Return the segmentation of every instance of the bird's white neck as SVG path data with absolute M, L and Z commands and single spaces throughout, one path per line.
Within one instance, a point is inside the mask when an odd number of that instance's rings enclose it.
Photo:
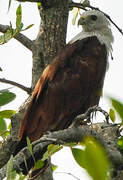
M 73 38 L 69 43 L 71 44 L 78 40 L 81 40 L 88 37 L 96 36 L 100 42 L 101 44 L 105 44 L 105 45 L 107 49 L 107 53 L 108 55 L 111 51 L 112 53 L 112 44 L 114 39 L 110 28 L 104 28 L 103 30 L 99 31 L 97 30 L 88 32 L 84 31 L 82 31 Z

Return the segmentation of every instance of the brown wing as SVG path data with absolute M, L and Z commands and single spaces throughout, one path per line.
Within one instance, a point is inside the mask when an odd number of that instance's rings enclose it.
M 29 126 L 33 128 L 33 124 L 34 122 L 37 126 L 36 117 L 34 121 L 34 116 L 37 111 L 37 105 L 41 98 L 41 95 L 43 99 L 43 91 L 45 91 L 45 88 L 43 87 L 47 86 L 47 83 L 53 79 L 55 74 L 58 70 L 59 68 L 63 68 L 67 62 L 67 56 L 71 56 L 75 48 L 73 45 L 68 45 L 68 49 L 67 47 L 65 50 L 60 53 L 60 57 L 59 55 L 54 58 L 54 59 L 51 63 L 51 64 L 46 67 L 43 72 L 34 89 L 32 95 L 32 99 L 27 108 L 21 121 L 21 122 L 18 135 L 19 139 L 21 140 L 23 136 L 23 134 L 27 132 L 27 127 Z M 32 123 L 29 125 L 30 121 Z M 33 120 L 32 118 L 33 116 Z M 40 98 L 39 97 L 40 95 Z
M 75 116 L 86 111 L 88 107 L 99 103 L 99 92 L 102 87 L 105 73 L 106 63 L 106 51 L 105 46 L 100 44 L 96 37 L 92 37 L 74 43 L 70 45 L 67 45 L 65 49 L 54 59 L 50 65 L 46 67 L 33 92 L 32 96 L 32 100 L 29 105 L 25 113 L 20 125 L 19 134 L 20 141 L 24 133 L 29 137 L 31 141 L 38 139 L 43 133 L 47 131 L 63 129 L 68 127 L 72 122 Z

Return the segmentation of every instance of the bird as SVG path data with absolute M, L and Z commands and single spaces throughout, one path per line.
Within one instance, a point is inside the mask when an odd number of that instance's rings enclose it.
M 74 121 L 75 117 L 86 112 L 88 108 L 99 104 L 101 93 L 103 89 L 104 80 L 107 69 L 108 71 L 110 53 L 112 52 L 112 44 L 114 40 L 109 21 L 103 13 L 99 11 L 95 10 L 89 10 L 81 14 L 77 24 L 82 27 L 81 32 L 76 35 L 56 56 L 51 62 L 44 70 L 35 87 L 32 93 L 32 97 L 29 103 L 21 120 L 18 135 L 19 141 L 21 142 L 24 136 L 28 136 L 31 142 L 35 141 L 49 131 L 56 131 L 68 128 L 72 123 Z

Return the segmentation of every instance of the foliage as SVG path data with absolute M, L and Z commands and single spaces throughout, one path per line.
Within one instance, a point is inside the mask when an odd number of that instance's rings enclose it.
M 13 156 L 11 156 L 10 159 L 7 164 L 7 173 L 6 174 L 7 180 L 11 180 L 16 178 L 16 171 L 13 171 Z
M 115 113 L 116 111 L 119 116 L 121 120 L 121 128 L 120 126 L 121 130 L 122 133 L 123 129 L 123 104 L 119 101 L 116 99 L 112 97 L 109 97 L 109 99 L 112 105 L 113 109 L 111 109 L 109 114 L 112 121 L 114 122 L 116 118 L 114 117 L 116 116 Z M 117 143 L 119 147 L 119 148 L 123 149 L 123 136 L 121 136 L 118 141 Z M 113 120 L 112 118 L 113 116 Z
M 26 136 L 27 146 L 29 151 L 33 158 L 33 159 L 35 163 L 35 159 L 33 154 L 32 145 L 30 139 L 27 137 Z
M 122 122 L 123 125 L 123 104 L 119 101 L 114 98 L 110 97 L 109 98 L 110 100 L 114 109 L 118 114 Z
M 77 148 L 71 148 L 73 156 L 76 161 L 81 167 L 86 169 L 89 174 L 93 179 L 94 180 L 104 180 L 108 179 L 108 174 L 110 166 L 110 164 L 106 153 L 104 148 L 92 137 L 85 137 L 84 142 L 83 140 L 84 146 L 84 150 Z
M 6 32 L 2 35 L 0 37 L 0 44 L 3 44 L 7 42 L 12 38 L 16 36 L 19 32 L 26 30 L 32 27 L 34 25 L 32 24 L 23 29 L 22 16 L 22 9 L 21 5 L 19 5 L 16 11 L 16 28 L 14 29 L 13 30 L 12 25 L 10 21 L 10 26 Z M 11 1 L 9 1 L 9 9 L 10 7 Z
M 17 180 L 15 179 L 21 180 L 23 180 L 27 177 L 22 174 L 23 173 L 17 174 L 15 170 L 13 170 L 13 159 L 14 161 L 13 154 L 10 158 L 10 159 L 7 164 L 7 170 L 6 174 L 7 180 Z
M 115 122 L 116 118 L 115 112 L 111 107 L 109 113 L 110 119 L 113 121 L 111 122 Z
M 4 110 L 0 111 L 0 135 L 4 140 L 9 133 L 9 131 L 10 125 L 7 129 L 7 125 L 5 119 L 10 119 L 12 115 L 13 115 L 17 112 L 13 110 Z M 5 90 L 1 90 L 0 93 L 0 107 L 1 107 L 7 104 L 15 99 L 16 95 L 8 90 L 6 88 Z
M 123 103 L 122 103 L 116 99 L 111 97 L 109 98 L 115 111 L 116 111 L 119 116 L 121 120 L 121 133 L 123 130 Z M 123 136 L 121 136 L 118 141 L 118 144 L 119 148 L 123 149 Z
M 63 147 L 64 146 L 58 145 L 50 144 L 48 147 L 47 151 L 45 152 L 43 156 L 42 161 L 44 161 L 50 157 L 55 153 L 62 149 Z
M 10 102 L 15 99 L 16 95 L 8 90 L 6 88 L 5 90 L 1 90 L 0 93 L 0 106 L 2 106 L 8 104 Z

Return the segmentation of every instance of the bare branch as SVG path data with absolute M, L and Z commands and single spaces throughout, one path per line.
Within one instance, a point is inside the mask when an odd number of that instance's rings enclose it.
M 25 91 L 29 94 L 31 93 L 31 88 L 26 87 L 16 82 L 9 80 L 8 80 L 4 78 L 0 78 L 0 82 L 10 84 L 15 86 Z
M 118 27 L 114 21 L 113 21 L 109 15 L 102 11 L 98 8 L 94 7 L 90 5 L 88 7 L 95 10 L 102 12 L 109 20 L 118 30 L 123 36 L 123 32 L 122 29 Z
M 44 153 L 47 149 L 47 146 L 50 144 L 62 144 L 74 142 L 78 142 L 82 141 L 82 138 L 86 136 L 91 135 L 97 139 L 105 148 L 110 160 L 111 160 L 113 167 L 120 170 L 121 169 L 123 169 L 123 157 L 117 147 L 118 134 L 118 127 L 111 124 L 103 123 L 97 123 L 99 124 L 95 124 L 88 126 L 89 125 L 84 125 L 82 126 L 69 128 L 67 129 L 54 132 L 48 134 L 36 141 L 32 143 L 33 149 L 33 153 L 36 161 L 39 159 L 41 159 Z M 21 172 L 21 171 L 25 174 L 27 174 L 28 173 L 25 167 L 25 164 L 24 162 L 25 160 L 28 167 L 28 171 L 29 170 L 33 167 L 34 163 L 33 159 L 29 151 L 28 152 L 28 148 L 25 148 L 17 154 L 14 159 L 14 170 L 18 171 L 16 172 Z M 5 167 L 3 167 L 0 171 L 0 177 L 5 177 L 5 174 L 2 172 L 5 172 Z
M 76 7 L 84 10 L 87 11 L 86 7 L 82 5 L 84 4 L 80 3 L 70 2 L 69 4 L 69 8 L 71 8 Z
M 70 2 L 69 5 L 70 8 L 75 7 L 81 8 L 82 9 L 86 11 L 88 10 L 85 8 L 90 8 L 90 9 L 99 11 L 103 13 L 109 20 L 118 30 L 123 36 L 123 30 L 117 26 L 117 24 L 111 19 L 109 15 L 99 9 L 100 8 L 94 7 L 92 6 L 88 4 L 89 5 L 83 5 L 83 3 L 80 3 Z M 42 0 L 18 0 L 16 1 L 23 2 L 42 2 Z
M 90 8 L 90 9 L 99 11 L 105 15 L 113 25 L 117 28 L 119 32 L 123 35 L 123 30 L 117 26 L 115 22 L 111 19 L 109 15 L 99 9 L 100 8 L 94 7 L 92 6 L 88 4 L 89 5 L 84 5 L 81 3 L 77 3 L 71 2 L 69 5 L 70 8 L 75 7 L 77 7 L 86 11 L 88 10 L 85 8 Z
M 20 33 L 17 34 L 13 37 L 22 44 L 31 51 L 32 51 L 33 43 L 33 41 L 32 41 L 24 35 Z M 0 24 L 0 32 L 4 33 L 7 32 L 8 29 L 10 29 L 10 26 L 6 25 L 4 25 Z

